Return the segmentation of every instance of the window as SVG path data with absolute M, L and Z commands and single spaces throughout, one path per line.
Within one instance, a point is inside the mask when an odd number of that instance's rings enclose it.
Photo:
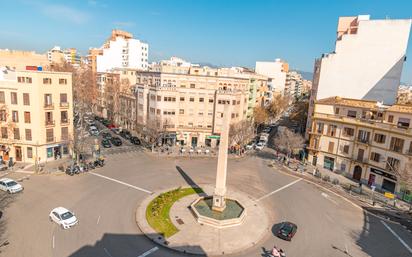
M 31 141 L 32 140 L 32 136 L 31 129 L 25 129 L 25 138 L 27 141 Z
M 52 125 L 53 123 L 53 113 L 51 112 L 45 112 L 45 117 L 46 125 Z
M 404 118 L 399 118 L 398 121 L 397 126 L 401 128 L 409 128 L 410 124 L 410 119 Z
M 52 82 L 51 78 L 43 78 L 43 84 L 51 84 Z
M 20 140 L 20 135 L 19 128 L 13 128 L 14 139 L 16 140 Z
M 53 129 L 46 129 L 46 142 L 53 142 L 54 140 L 54 136 Z
M 399 138 L 393 137 L 391 139 L 390 146 L 390 150 L 397 152 L 402 152 L 404 144 L 404 140 Z
M 68 140 L 69 138 L 68 127 L 62 127 L 61 130 L 61 140 Z
M 183 102 L 185 101 L 185 97 L 180 97 L 180 101 Z
M 31 158 L 29 159 L 33 158 L 33 151 L 32 147 L 27 147 L 27 158 Z
M 394 117 L 393 115 L 389 115 L 388 117 L 388 121 L 389 123 L 393 123 Z
M 7 119 L 7 114 L 6 110 L 0 110 L 0 121 L 6 121 Z
M 18 113 L 18 111 L 12 111 L 12 121 L 15 122 L 19 122 Z
M 199 116 L 203 116 L 204 113 L 203 112 L 199 112 L 198 115 Z
M 149 111 L 151 114 L 155 114 L 155 108 L 151 107 L 150 106 Z
M 214 99 L 210 98 L 209 98 L 208 102 L 211 103 L 215 102 L 214 101 Z
M 348 154 L 349 152 L 349 145 L 344 145 L 343 148 L 343 153 Z
M 345 127 L 344 128 L 343 135 L 346 136 L 353 136 L 354 134 L 354 130 L 353 128 Z
M 338 115 L 339 115 L 340 109 L 341 108 L 336 107 L 335 110 L 335 114 Z
M 324 124 L 322 123 L 317 123 L 316 126 L 316 133 L 321 134 L 323 134 L 324 126 Z
M 23 104 L 26 105 L 30 105 L 30 101 L 29 94 L 27 93 L 23 93 Z
M 11 92 L 11 104 L 13 104 L 17 105 L 18 103 L 17 97 L 17 93 L 15 92 Z
M 60 96 L 60 103 L 67 103 L 68 102 L 67 99 L 67 94 L 65 93 L 61 93 Z
M 31 117 L 30 112 L 24 112 L 24 122 L 29 124 L 30 122 L 31 124 Z
M 380 162 L 381 156 L 380 154 L 375 152 L 371 152 L 370 160 L 374 161 L 375 162 Z
M 400 164 L 400 160 L 397 159 L 392 157 L 388 157 L 386 163 L 386 169 L 392 172 L 397 172 L 399 168 Z
M 336 135 L 336 131 L 337 127 L 336 125 L 328 125 L 328 129 L 327 133 L 328 135 L 333 137 L 334 136 Z
M 156 111 L 157 115 L 160 115 L 161 111 L 162 110 L 158 109 Z
M 67 79 L 59 78 L 59 84 L 62 85 L 66 85 L 67 83 Z
M 176 98 L 174 97 L 164 97 L 164 101 L 169 102 L 175 102 L 176 100 Z
M 68 121 L 68 112 L 66 111 L 61 111 L 61 123 L 67 123 Z
M 195 84 L 190 84 L 190 88 L 195 88 Z
M 359 130 L 358 135 L 358 141 L 362 142 L 363 143 L 368 143 L 369 141 L 370 136 L 370 132 L 362 130 Z
M 5 103 L 5 95 L 4 91 L 0 91 L 0 103 L 3 104 Z
M 199 98 L 199 102 L 204 102 L 204 98 Z
M 52 95 L 50 94 L 44 94 L 44 99 L 45 107 L 51 106 L 52 104 Z
M 17 79 L 19 83 L 32 83 L 32 78 L 30 77 L 18 77 Z
M 8 137 L 8 131 L 7 127 L 2 127 L 1 130 L 1 136 L 3 139 L 7 139 Z
M 190 102 L 194 102 L 194 97 L 190 97 L 189 100 Z
M 352 110 L 348 110 L 347 115 L 349 117 L 351 117 L 356 118 L 357 116 L 357 112 Z
M 232 100 L 232 105 L 236 105 L 236 100 Z
M 334 142 L 329 142 L 328 148 L 328 152 L 333 152 L 334 146 Z
M 179 109 L 179 114 L 184 114 L 184 109 Z
M 382 134 L 376 133 L 375 133 L 374 137 L 374 141 L 378 143 L 385 143 L 386 139 L 386 136 Z
M 156 96 L 151 94 L 150 96 L 150 100 L 155 101 L 156 100 Z
M 161 101 L 161 96 L 157 96 L 157 101 Z

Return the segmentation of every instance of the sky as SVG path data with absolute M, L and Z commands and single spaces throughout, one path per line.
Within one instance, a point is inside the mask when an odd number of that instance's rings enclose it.
M 177 56 L 192 62 L 210 63 L 219 66 L 237 66 L 254 67 L 256 61 L 268 61 L 280 58 L 287 61 L 292 69 L 312 72 L 314 61 L 320 55 L 334 50 L 337 22 L 339 16 L 355 16 L 361 14 L 370 14 L 372 19 L 380 19 L 388 17 L 393 19 L 412 18 L 412 0 L 291 0 L 287 1 L 267 0 L 139 0 L 132 1 L 96 0 L 73 0 L 69 1 L 49 0 L 0 0 L 0 48 L 31 50 L 42 53 L 56 45 L 66 48 L 75 47 L 84 55 L 90 47 L 99 47 L 110 35 L 112 28 L 122 29 L 133 33 L 134 37 L 149 43 L 149 62 Z M 407 54 L 409 59 L 404 67 L 402 81 L 412 84 L 412 38 L 410 38 Z

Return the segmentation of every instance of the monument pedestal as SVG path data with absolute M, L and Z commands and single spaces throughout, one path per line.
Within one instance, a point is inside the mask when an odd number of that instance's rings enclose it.
M 213 203 L 212 210 L 214 211 L 223 212 L 226 207 L 226 200 L 224 196 L 222 195 L 215 195 L 217 194 L 213 195 Z

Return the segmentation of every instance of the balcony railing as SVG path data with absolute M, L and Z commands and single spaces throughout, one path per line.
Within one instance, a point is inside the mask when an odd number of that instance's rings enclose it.
M 70 119 L 63 119 L 59 122 L 63 125 L 67 125 L 70 124 Z
M 54 126 L 55 125 L 55 121 L 53 120 L 46 120 L 45 123 L 46 128 L 47 127 Z
M 60 107 L 63 108 L 69 108 L 69 102 L 60 102 Z
M 45 103 L 44 105 L 44 109 L 54 109 L 54 104 L 52 103 Z

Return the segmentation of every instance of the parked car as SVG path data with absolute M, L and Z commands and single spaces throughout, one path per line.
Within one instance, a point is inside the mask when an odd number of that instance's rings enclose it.
M 119 134 L 120 136 L 126 139 L 130 139 L 132 136 L 130 132 L 126 130 L 122 130 Z
M 270 133 L 271 132 L 271 128 L 269 127 L 267 127 L 263 129 L 262 132 L 265 133 Z
M 262 142 L 260 142 L 256 144 L 255 149 L 258 150 L 263 150 L 263 149 L 265 146 L 266 145 Z
M 251 142 L 249 143 L 245 146 L 246 151 L 247 150 L 251 150 L 255 148 L 256 144 L 253 142 Z
M 130 142 L 136 145 L 140 145 L 141 143 L 140 139 L 138 137 L 134 136 L 133 135 L 130 139 Z
M 23 190 L 24 189 L 23 186 L 11 179 L 7 178 L 4 178 L 0 179 L 0 189 L 9 193 L 11 193 L 10 194 L 19 192 Z
M 293 223 L 289 222 L 283 222 L 277 234 L 278 237 L 285 240 L 290 241 L 297 231 L 297 225 Z
M 90 130 L 89 128 L 89 133 L 94 136 L 98 136 L 99 132 L 96 128 L 91 128 Z
M 107 127 L 107 126 L 111 124 L 111 122 L 109 120 L 105 119 L 104 118 L 101 122 L 103 125 Z
M 112 137 L 110 141 L 113 145 L 117 146 L 121 146 L 122 144 L 122 140 L 118 137 Z
M 112 129 L 118 127 L 116 125 L 112 123 L 111 125 L 110 123 L 107 127 L 108 129 Z
M 54 222 L 61 226 L 63 229 L 67 229 L 74 226 L 78 224 L 78 220 L 74 213 L 63 207 L 57 207 L 50 212 L 49 217 L 50 221 Z
M 112 137 L 111 133 L 107 132 L 104 132 L 100 135 L 102 135 L 103 139 L 109 139 L 109 141 Z
M 101 142 L 102 146 L 105 148 L 111 148 L 112 146 L 112 145 L 109 139 L 103 139 Z
M 112 128 L 111 131 L 116 134 L 119 135 L 120 131 L 118 128 Z

